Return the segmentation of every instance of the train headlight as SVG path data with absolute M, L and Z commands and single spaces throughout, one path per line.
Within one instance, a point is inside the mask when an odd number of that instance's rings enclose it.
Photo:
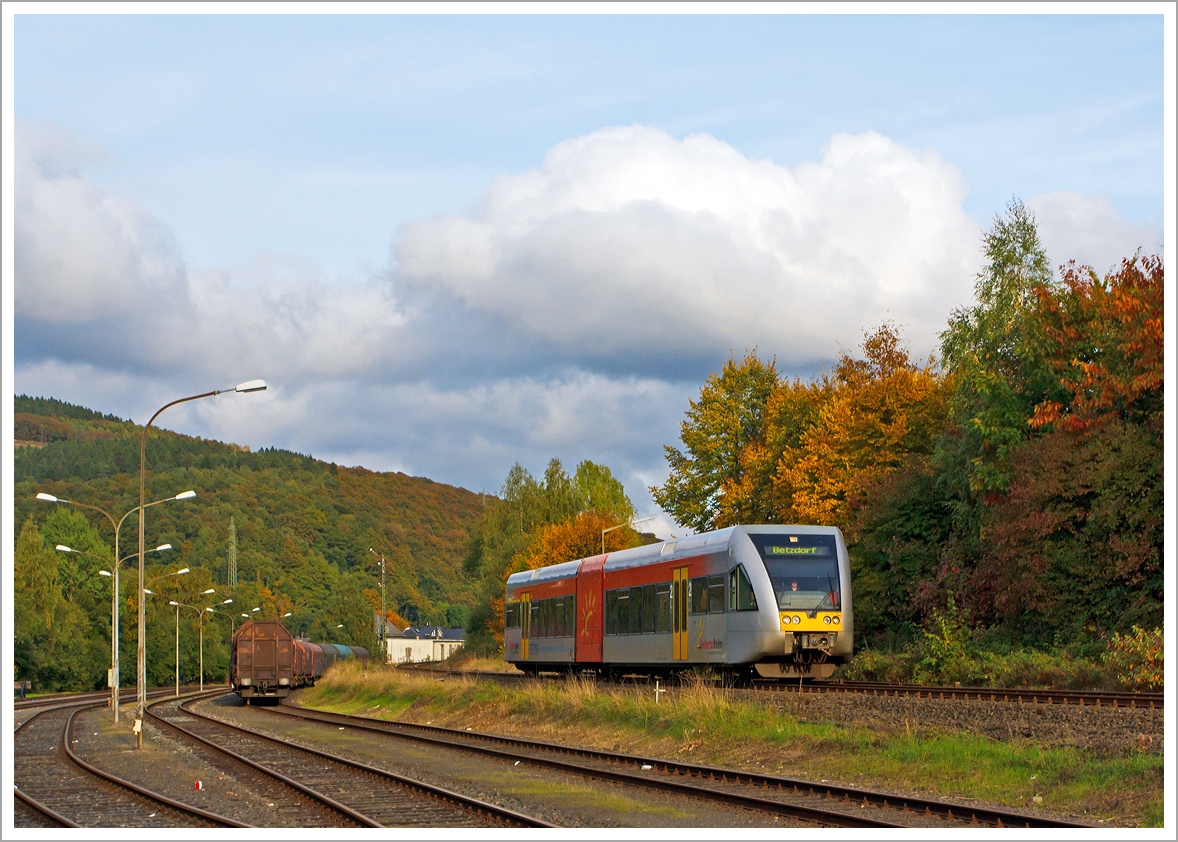
M 823 619 L 824 624 L 830 625 L 829 624 L 831 623 L 831 619 L 830 616 L 825 616 Z
M 285 677 L 279 679 L 279 685 L 285 686 L 290 684 L 290 679 Z
M 834 616 L 836 617 L 833 617 L 833 623 L 837 625 L 838 624 L 840 623 L 840 619 L 838 616 Z
M 250 678 L 246 677 L 247 678 L 242 678 L 239 682 L 241 686 L 250 686 L 252 682 Z
M 791 621 L 795 624 L 800 624 L 801 622 L 801 617 L 797 615 L 794 615 Z

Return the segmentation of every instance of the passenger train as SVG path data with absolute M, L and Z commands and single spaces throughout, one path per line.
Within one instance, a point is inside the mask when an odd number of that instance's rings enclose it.
M 731 678 L 824 679 L 852 656 L 854 628 L 849 560 L 844 539 L 838 528 L 817 526 L 743 525 L 516 573 L 506 583 L 504 657 L 524 672 L 592 670 L 604 674 L 669 674 L 703 666 L 711 666 Z

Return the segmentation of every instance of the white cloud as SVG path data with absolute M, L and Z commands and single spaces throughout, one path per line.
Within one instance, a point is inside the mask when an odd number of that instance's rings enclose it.
M 1145 255 L 1162 254 L 1162 237 L 1161 225 L 1128 222 L 1114 207 L 1108 197 L 1059 191 L 1035 195 L 1025 202 L 1035 214 L 1041 241 L 1048 256 L 1056 267 L 1071 260 L 1091 267 L 1101 275 L 1119 266 L 1122 259 L 1132 257 L 1139 248 Z
M 16 131 L 14 245 L 17 282 L 14 291 L 16 312 L 31 318 L 65 324 L 111 316 L 184 294 L 176 247 L 166 229 L 134 203 L 110 197 L 80 175 L 78 169 L 100 157 L 100 151 L 53 125 L 20 121 Z
M 819 160 L 790 168 L 751 159 L 707 134 L 677 140 L 654 128 L 634 126 L 606 129 L 556 145 L 539 169 L 496 179 L 467 217 L 440 217 L 403 226 L 395 245 L 399 279 L 415 288 L 442 291 L 477 309 L 495 313 L 513 327 L 562 350 L 592 356 L 632 352 L 667 354 L 760 347 L 791 364 L 832 358 L 839 343 L 853 347 L 865 328 L 888 316 L 905 326 L 917 345 L 929 345 L 949 310 L 964 299 L 977 266 L 978 227 L 961 209 L 967 190 L 957 169 L 933 152 L 917 153 L 875 133 L 834 136 Z
M 898 322 L 916 353 L 931 350 L 949 309 L 966 303 L 981 259 L 981 228 L 961 210 L 966 189 L 957 170 L 933 152 L 915 152 L 875 133 L 834 136 L 817 161 L 786 167 L 751 159 L 706 134 L 679 140 L 644 126 L 608 129 L 558 144 L 536 170 L 495 180 L 466 217 L 441 216 L 404 226 L 396 235 L 393 270 L 381 278 L 331 278 L 312 258 L 264 254 L 242 264 L 189 270 L 167 226 L 138 205 L 103 192 L 80 172 L 102 152 L 51 126 L 20 123 L 16 192 L 16 391 L 55 397 L 142 422 L 171 399 L 261 376 L 272 388 L 262 395 L 226 396 L 171 408 L 159 423 L 171 429 L 250 445 L 283 447 L 339 463 L 406 472 L 493 493 L 516 460 L 536 473 L 555 455 L 571 469 L 583 458 L 610 465 L 644 515 L 658 512 L 645 489 L 666 479 L 662 446 L 676 441 L 681 416 L 707 374 L 729 354 L 755 346 L 788 368 L 826 363 L 886 317 Z M 1160 238 L 1154 227 L 1129 224 L 1101 197 L 1056 193 L 1031 198 L 1048 252 L 1057 263 L 1073 257 L 1101 269 Z M 654 531 L 667 535 L 673 526 L 661 514 Z

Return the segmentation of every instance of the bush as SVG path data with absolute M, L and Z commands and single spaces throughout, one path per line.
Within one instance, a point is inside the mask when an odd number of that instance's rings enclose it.
M 1115 631 L 1111 638 L 1105 637 L 1107 649 L 1101 658 L 1109 667 L 1117 684 L 1127 690 L 1157 690 L 1162 688 L 1164 680 L 1164 646 L 1163 631 L 1159 628 L 1148 631 L 1133 625 L 1133 635 L 1125 635 Z

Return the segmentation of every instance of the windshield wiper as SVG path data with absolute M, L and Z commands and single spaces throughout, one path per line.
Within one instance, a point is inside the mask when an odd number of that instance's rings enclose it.
M 831 607 L 834 608 L 834 600 L 833 602 L 834 593 L 833 584 L 830 576 L 827 573 L 828 590 L 824 597 L 814 609 L 807 614 L 808 618 L 815 618 L 818 612 L 827 602 L 831 602 Z

